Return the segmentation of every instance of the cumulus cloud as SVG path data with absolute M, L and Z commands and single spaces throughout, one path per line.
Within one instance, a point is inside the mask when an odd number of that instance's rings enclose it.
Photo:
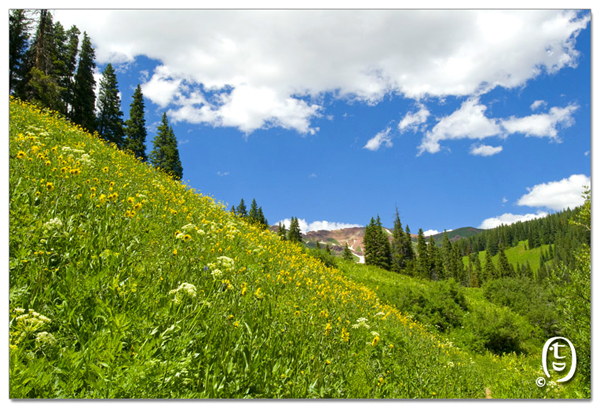
M 378 133 L 366 143 L 366 144 L 363 148 L 373 151 L 377 151 L 383 144 L 386 147 L 393 147 L 390 134 L 391 128 L 388 128 Z
M 424 231 L 424 236 L 427 237 L 433 235 L 439 234 L 441 232 L 436 230 L 430 229 L 431 230 Z
M 229 172 L 223 172 L 219 171 L 218 170 L 217 175 L 221 177 L 228 176 L 229 174 Z
M 440 141 L 445 140 L 462 139 L 466 138 L 471 139 L 482 139 L 487 137 L 499 135 L 503 130 L 496 119 L 490 119 L 485 116 L 486 106 L 479 103 L 479 98 L 470 98 L 462 104 L 460 108 L 448 116 L 444 117 L 436 124 L 432 130 L 427 132 L 421 142 L 419 149 L 419 154 L 425 151 L 432 153 L 437 153 L 440 149 Z
M 302 233 L 305 233 L 310 231 L 329 230 L 327 231 L 347 228 L 362 227 L 362 225 L 355 224 L 341 223 L 325 221 L 316 221 L 309 223 L 304 219 L 298 219 L 299 226 Z M 292 220 L 287 218 L 279 222 L 287 228 L 289 228 Z
M 435 153 L 441 150 L 440 142 L 446 140 L 469 139 L 483 139 L 496 136 L 507 136 L 511 134 L 520 133 L 526 136 L 547 137 L 554 140 L 558 140 L 558 129 L 571 126 L 574 122 L 572 115 L 579 107 L 573 103 L 563 108 L 559 107 L 552 107 L 548 113 L 538 114 L 518 118 L 513 116 L 507 119 L 497 118 L 489 118 L 485 116 L 486 106 L 481 104 L 477 96 L 466 100 L 461 107 L 449 115 L 443 118 L 429 131 L 424 136 L 419 147 L 419 155 L 424 152 Z M 483 146 L 477 147 L 472 147 L 470 153 L 485 156 L 496 154 L 502 151 L 502 147 Z
M 519 88 L 543 72 L 554 73 L 565 67 L 575 67 L 578 59 L 575 43 L 578 33 L 590 22 L 590 13 L 555 10 L 171 10 L 56 10 L 54 18 L 67 27 L 75 24 L 93 38 L 98 63 L 131 63 L 141 55 L 160 62 L 142 89 L 146 97 L 163 108 L 167 108 L 181 121 L 237 128 L 246 133 L 262 128 L 278 126 L 304 134 L 319 131 L 312 122 L 326 113 L 321 103 L 324 94 L 340 99 L 376 104 L 387 95 L 399 95 L 418 101 L 428 97 L 465 96 L 480 95 L 496 87 Z M 199 92 L 205 100 L 190 98 L 190 92 Z
M 470 154 L 472 155 L 476 155 L 485 156 L 485 157 L 494 155 L 499 153 L 503 150 L 503 146 L 497 146 L 497 147 L 486 145 L 481 144 L 479 145 L 472 145 L 470 150 Z
M 574 208 L 584 203 L 584 198 L 581 196 L 584 190 L 583 186 L 591 186 L 591 182 L 590 178 L 582 174 L 576 174 L 562 180 L 539 184 L 527 189 L 530 192 L 522 196 L 517 203 L 519 206 L 523 206 L 543 208 L 559 211 L 567 208 Z
M 537 114 L 519 118 L 512 117 L 502 121 L 502 125 L 508 133 L 521 133 L 527 136 L 557 138 L 559 126 L 565 128 L 570 126 L 574 123 L 572 115 L 578 108 L 574 103 L 563 108 L 558 107 L 554 107 L 550 109 L 549 113 L 545 114 Z
M 518 214 L 506 213 L 499 216 L 485 219 L 478 228 L 483 229 L 490 229 L 498 227 L 501 225 L 509 225 L 520 221 L 522 222 L 544 217 L 548 215 L 548 213 L 543 211 L 539 211 L 535 214 L 530 214 L 532 213 L 522 215 Z
M 420 125 L 426 122 L 430 114 L 429 110 L 422 104 L 419 104 L 419 111 L 415 112 L 411 112 L 407 113 L 403 119 L 399 123 L 398 127 L 401 133 L 410 130 L 417 131 Z
M 548 105 L 547 104 L 544 100 L 537 100 L 533 102 L 530 107 L 532 111 L 533 110 L 536 110 L 541 107 L 544 106 Z

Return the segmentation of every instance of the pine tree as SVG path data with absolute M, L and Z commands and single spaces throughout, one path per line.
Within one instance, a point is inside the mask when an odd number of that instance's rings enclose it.
M 168 147 L 169 145 L 168 155 L 170 166 L 170 171 L 173 176 L 176 180 L 181 180 L 183 176 L 183 169 L 179 154 L 178 143 L 172 127 L 169 127 L 168 140 L 169 142 Z
M 94 69 L 96 66 L 94 62 L 95 54 L 91 41 L 86 32 L 84 32 L 75 79 L 71 119 L 74 123 L 78 124 L 88 131 L 92 132 L 96 130 L 95 115 L 94 111 L 95 105 L 95 94 L 94 89 L 96 83 L 94 77 Z
M 386 270 L 390 270 L 391 256 L 391 248 L 389 239 L 387 231 L 383 227 L 379 216 L 378 214 L 376 222 L 377 228 L 377 233 L 376 237 L 377 241 L 377 266 L 381 268 Z
M 269 228 L 268 221 L 264 215 L 262 208 L 263 207 L 259 207 L 258 210 L 258 220 L 259 224 L 263 226 L 266 230 L 267 229 Z
M 352 253 L 349 247 L 347 241 L 342 255 L 342 258 L 346 260 L 353 261 L 354 258 Z
M 490 252 L 488 251 L 484 251 L 486 252 L 485 257 L 486 262 L 485 264 L 484 271 L 485 281 L 496 279 L 497 277 L 496 269 L 493 263 L 492 257 Z
M 436 244 L 432 234 L 429 238 L 428 247 L 428 255 L 430 264 L 429 267 L 430 271 L 429 272 L 430 279 L 434 280 L 438 280 L 443 279 L 443 262 L 441 256 L 441 251 L 436 245 Z
M 392 235 L 391 252 L 391 270 L 397 272 L 401 272 L 406 266 L 405 254 L 406 252 L 406 237 L 402 228 L 402 224 L 400 220 L 398 209 L 396 207 L 396 213 L 394 221 L 394 227 Z
M 231 210 L 230 208 L 230 213 L 233 213 L 231 214 L 236 215 L 235 207 L 232 205 Z
M 278 235 L 280 239 L 284 241 L 287 240 L 287 233 L 285 225 L 280 222 L 278 226 Z
M 250 210 L 248 214 L 248 217 L 251 222 L 257 222 L 259 217 L 258 216 L 258 206 L 255 199 L 253 199 L 251 205 Z
M 15 9 L 10 11 L 9 20 L 9 93 L 19 97 L 24 98 L 23 91 L 23 83 L 26 73 L 26 55 L 29 44 L 29 28 L 31 24 L 31 20 L 27 15 L 25 10 L 19 9 Z
M 112 66 L 109 62 L 104 70 L 102 78 L 99 85 L 99 94 L 97 102 L 97 128 L 98 132 L 103 139 L 110 143 L 115 143 L 119 148 L 123 148 L 125 132 L 124 129 L 123 114 L 120 108 L 121 103 L 119 93 L 116 74 Z
M 292 242 L 302 243 L 302 239 L 301 232 L 298 219 L 294 217 L 292 217 L 288 233 L 288 240 Z
M 498 247 L 498 254 L 499 256 L 498 261 L 497 274 L 500 278 L 504 277 L 508 277 L 513 275 L 513 271 L 510 264 L 504 251 L 504 246 L 501 242 Z
M 404 254 L 405 260 L 405 273 L 410 276 L 414 275 L 414 260 L 415 256 L 412 243 L 412 239 L 409 226 L 407 223 L 405 230 L 406 235 L 405 244 L 405 250 Z
M 166 112 L 162 115 L 161 125 L 157 127 L 158 132 L 153 141 L 154 146 L 149 157 L 152 165 L 170 174 L 177 180 L 181 180 L 183 171 L 179 157 L 179 153 L 177 147 L 177 141 L 172 129 L 168 124 Z M 245 210 L 243 215 L 238 209 L 238 215 L 243 216 L 245 216 Z
M 365 228 L 363 240 L 363 248 L 365 260 L 365 265 L 376 265 L 376 254 L 375 221 L 373 217 L 372 217 L 369 223 Z
M 139 83 L 133 95 L 133 99 L 130 107 L 129 118 L 126 122 L 126 127 L 125 131 L 126 135 L 125 144 L 125 148 L 134 154 L 134 156 L 144 161 L 148 160 L 146 153 L 146 139 L 147 135 L 144 109 L 145 107 L 141 87 Z
M 40 16 L 35 36 L 27 55 L 29 71 L 26 77 L 25 95 L 28 100 L 40 106 L 49 108 L 59 112 L 64 112 L 64 104 L 61 97 L 63 90 L 57 82 L 55 71 L 55 64 L 58 51 L 56 47 L 55 36 L 55 30 L 52 15 L 44 9 L 39 11 Z M 64 31 L 60 25 L 59 31 L 64 37 Z
M 418 233 L 417 244 L 417 251 L 418 255 L 417 262 L 417 276 L 423 279 L 429 279 L 429 267 L 430 263 L 429 256 L 423 230 L 420 228 Z
M 316 245 L 316 249 L 320 250 L 321 248 L 320 242 L 319 241 L 317 237 Z
M 446 230 L 445 229 L 442 238 L 442 245 L 441 249 L 443 262 L 444 266 L 444 276 L 447 278 L 452 278 L 457 279 L 456 272 L 452 258 L 453 249 Z
M 481 264 L 479 258 L 478 253 L 472 253 L 469 258 L 470 265 L 472 263 L 471 283 L 471 287 L 480 287 L 482 283 L 482 277 Z
M 327 243 L 325 249 L 325 251 L 329 254 L 331 254 L 331 248 L 329 244 L 330 243 Z
M 249 214 L 247 214 L 247 209 L 245 204 L 243 198 L 242 198 L 236 210 L 237 211 L 237 215 L 241 217 L 245 217 Z

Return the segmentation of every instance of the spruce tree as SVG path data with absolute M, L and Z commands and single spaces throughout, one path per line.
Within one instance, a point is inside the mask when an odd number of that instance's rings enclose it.
M 288 233 L 288 240 L 292 242 L 302 243 L 302 239 L 301 232 L 298 219 L 294 217 L 292 217 Z
M 396 207 L 396 213 L 394 221 L 394 227 L 392 235 L 391 252 L 391 270 L 397 272 L 401 272 L 406 266 L 405 254 L 406 250 L 406 237 L 402 228 L 402 224 L 400 220 L 398 209 Z
M 317 237 L 316 245 L 316 249 L 319 250 L 321 249 L 321 246 L 319 241 Z
M 287 240 L 287 233 L 285 225 L 280 222 L 278 226 L 278 235 L 280 239 L 284 241 Z
M 161 169 L 171 175 L 177 180 L 181 180 L 183 171 L 177 147 L 177 141 L 172 129 L 168 123 L 166 112 L 162 115 L 161 125 L 157 127 L 158 132 L 153 141 L 154 147 L 150 154 L 149 158 L 152 165 Z M 238 207 L 238 215 L 244 216 L 247 214 L 242 215 Z
M 443 263 L 441 255 L 441 250 L 436 245 L 436 244 L 432 234 L 429 238 L 428 246 L 429 270 L 429 277 L 433 280 L 437 280 L 444 279 L 443 270 Z
M 444 266 L 444 276 L 447 278 L 452 278 L 456 279 L 456 273 L 452 259 L 452 244 L 450 241 L 446 230 L 445 229 L 442 238 L 442 245 L 441 249 L 443 262 Z
M 231 210 L 230 208 L 230 213 L 233 213 L 231 214 L 236 215 L 235 207 L 232 205 Z
M 496 269 L 493 263 L 492 257 L 490 252 L 486 250 L 485 259 L 484 273 L 485 281 L 492 280 L 497 278 L 497 274 Z
M 388 238 L 388 233 L 382 225 L 378 214 L 376 222 L 377 230 L 376 238 L 377 246 L 377 266 L 381 268 L 386 270 L 390 270 L 391 256 L 391 249 L 390 242 Z
M 414 275 L 414 260 L 415 256 L 412 243 L 412 239 L 409 226 L 407 223 L 405 230 L 406 234 L 405 245 L 405 250 L 404 254 L 405 260 L 405 273 L 408 275 Z
M 145 109 L 141 87 L 139 83 L 133 95 L 133 99 L 130 107 L 129 118 L 126 122 L 126 127 L 125 132 L 126 136 L 125 143 L 125 148 L 133 153 L 134 156 L 144 161 L 148 160 L 146 153 L 146 139 L 147 135 L 144 109 Z
M 342 258 L 346 260 L 353 261 L 353 255 L 349 247 L 347 241 L 342 255 Z
M 504 246 L 501 242 L 498 247 L 498 254 L 499 256 L 498 261 L 497 274 L 500 278 L 504 277 L 508 277 L 513 275 L 513 271 L 510 264 L 504 251 Z
M 95 54 L 91 41 L 86 32 L 84 32 L 81 49 L 79 55 L 79 60 L 75 77 L 71 120 L 90 132 L 96 131 L 95 115 L 94 111 L 95 107 L 95 94 L 94 89 L 96 83 L 94 77 L 94 69 L 96 66 L 94 62 Z
M 251 205 L 250 210 L 248 214 L 248 218 L 249 218 L 251 222 L 258 222 L 259 217 L 258 214 L 258 206 L 255 199 L 253 199 Z
M 375 231 L 376 227 L 375 223 L 375 219 L 372 217 L 369 223 L 365 228 L 363 240 L 363 247 L 365 262 L 366 265 L 376 265 L 376 244 Z
M 247 209 L 245 204 L 243 198 L 242 198 L 236 210 L 238 216 L 242 217 L 246 217 L 248 215 L 247 213 Z
M 24 9 L 15 9 L 10 11 L 9 20 L 9 93 L 19 97 L 24 98 L 22 94 L 23 83 L 26 73 L 26 55 L 29 45 L 29 29 L 31 22 Z
M 417 251 L 418 255 L 417 262 L 417 276 L 422 279 L 429 279 L 429 264 L 430 266 L 429 256 L 423 230 L 420 228 L 418 233 L 417 244 Z
M 263 226 L 266 230 L 267 229 L 269 228 L 268 221 L 264 215 L 262 208 L 263 207 L 259 207 L 258 210 L 258 220 L 259 224 Z
M 329 254 L 331 254 L 331 248 L 329 244 L 330 243 L 327 243 L 325 249 L 325 251 Z
M 103 73 L 99 86 L 99 94 L 97 102 L 97 128 L 98 132 L 103 139 L 110 143 L 115 143 L 119 148 L 123 148 L 125 132 L 124 129 L 123 114 L 120 108 L 121 105 L 116 74 L 112 66 L 112 64 L 108 63 Z

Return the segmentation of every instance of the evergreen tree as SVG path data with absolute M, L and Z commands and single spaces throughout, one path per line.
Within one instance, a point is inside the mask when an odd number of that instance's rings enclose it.
M 75 77 L 72 112 L 71 119 L 74 123 L 78 124 L 91 133 L 96 130 L 94 107 L 95 109 L 95 96 L 94 87 L 95 89 L 94 69 L 96 66 L 94 62 L 95 54 L 91 41 L 86 32 L 84 32 L 81 49 L 79 55 L 79 60 Z
M 325 249 L 325 251 L 329 254 L 331 254 L 331 248 L 329 244 L 330 243 L 327 243 Z
M 452 245 L 452 268 L 456 281 L 460 283 L 465 286 L 469 284 L 468 283 L 464 264 L 462 260 L 462 256 L 458 247 L 458 245 Z
M 365 260 L 365 265 L 376 265 L 376 243 L 375 230 L 376 226 L 375 223 L 375 219 L 372 217 L 369 223 L 365 228 L 363 240 L 363 248 Z
M 443 262 L 444 266 L 444 276 L 447 278 L 452 278 L 456 279 L 457 278 L 452 257 L 453 250 L 452 249 L 452 244 L 450 241 L 446 230 L 445 229 L 442 238 L 442 245 L 441 249 Z
M 268 221 L 264 215 L 262 208 L 263 207 L 259 207 L 258 210 L 258 220 L 259 224 L 263 226 L 266 229 L 270 228 L 269 227 Z
M 170 174 L 177 180 L 181 180 L 183 171 L 182 168 L 177 147 L 177 141 L 172 129 L 168 124 L 166 113 L 163 113 L 161 124 L 157 127 L 158 132 L 153 141 L 154 146 L 149 158 L 152 165 Z M 243 214 L 238 207 L 237 215 L 245 216 L 245 207 Z
M 124 129 L 123 114 L 120 108 L 121 103 L 119 94 L 116 74 L 112 66 L 112 64 L 108 63 L 103 73 L 99 86 L 99 94 L 97 102 L 97 128 L 98 132 L 103 139 L 110 143 L 115 143 L 119 148 L 123 148 L 125 132 Z
M 245 217 L 249 214 L 247 214 L 247 209 L 245 204 L 243 198 L 242 198 L 236 210 L 237 210 L 237 215 L 241 217 Z
M 320 250 L 321 248 L 321 246 L 319 241 L 317 238 L 316 245 L 316 249 Z
M 9 20 L 9 93 L 24 99 L 23 90 L 23 83 L 26 73 L 26 55 L 29 45 L 29 29 L 31 21 L 27 15 L 25 10 L 19 9 L 15 9 L 10 11 Z
M 474 287 L 480 287 L 483 282 L 482 279 L 482 273 L 481 264 L 478 253 L 472 253 L 470 256 L 470 262 L 472 263 L 472 267 L 471 286 Z
M 231 214 L 236 215 L 235 207 L 232 205 L 231 210 L 230 208 L 230 213 L 233 213 Z
M 497 274 L 499 278 L 506 277 L 511 277 L 515 274 L 510 264 L 504 251 L 504 246 L 501 242 L 498 247 L 498 256 L 499 254 L 498 263 Z
M 394 221 L 394 227 L 392 235 L 391 252 L 391 270 L 397 272 L 401 272 L 406 266 L 405 254 L 406 252 L 406 237 L 402 228 L 402 224 L 400 220 L 398 209 L 396 207 L 396 213 Z
M 278 226 L 278 235 L 280 239 L 284 241 L 287 240 L 287 233 L 285 225 L 280 222 Z
M 168 155 L 170 163 L 170 171 L 176 180 L 181 180 L 183 176 L 183 169 L 179 154 L 178 143 L 172 127 L 169 127 L 168 140 L 169 142 L 168 147 L 169 145 Z
M 259 217 L 258 214 L 258 206 L 255 199 L 252 200 L 252 201 L 250 210 L 248 214 L 248 218 L 249 218 L 251 222 L 258 222 Z
M 484 273 L 485 279 L 486 281 L 494 279 L 498 278 L 497 277 L 496 269 L 493 263 L 492 257 L 490 252 L 488 251 L 484 251 L 486 252 L 485 257 L 485 261 Z
M 347 241 L 342 255 L 342 258 L 346 260 L 353 261 L 353 255 L 349 247 Z
M 406 235 L 405 244 L 405 250 L 404 254 L 405 264 L 405 273 L 412 276 L 414 273 L 414 262 L 415 256 L 412 243 L 412 237 L 410 231 L 409 225 L 407 223 L 405 230 Z
M 148 159 L 146 153 L 146 139 L 147 135 L 144 109 L 145 107 L 141 87 L 139 83 L 133 95 L 133 99 L 130 108 L 129 118 L 126 122 L 126 127 L 125 131 L 126 135 L 125 144 L 125 148 L 131 151 L 135 156 L 143 161 L 147 161 Z
M 56 47 L 55 36 L 55 29 L 51 14 L 44 9 L 39 11 L 39 20 L 33 42 L 27 54 L 29 71 L 25 79 L 27 83 L 25 87 L 25 95 L 28 100 L 40 106 L 49 108 L 59 112 L 64 112 L 64 105 L 61 97 L 63 90 L 57 82 L 55 74 L 55 64 L 58 51 Z M 60 25 L 59 30 L 64 37 L 64 31 Z
M 292 242 L 302 243 L 302 237 L 298 219 L 296 217 L 292 217 L 288 233 L 288 240 Z
M 418 255 L 417 264 L 417 276 L 423 279 L 429 279 L 429 267 L 430 263 L 428 253 L 427 246 L 422 228 L 420 228 L 418 233 L 417 244 L 417 251 Z
M 443 261 L 441 255 L 441 250 L 436 246 L 435 241 L 432 234 L 429 239 L 428 247 L 428 251 L 430 264 L 430 278 L 433 280 L 437 280 L 444 279 L 443 270 Z

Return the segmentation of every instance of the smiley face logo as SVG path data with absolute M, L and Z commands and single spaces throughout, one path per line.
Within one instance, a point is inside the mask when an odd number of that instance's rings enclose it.
M 571 379 L 575 373 L 576 365 L 576 352 L 572 343 L 567 339 L 563 337 L 553 337 L 546 342 L 543 349 L 542 358 L 542 363 L 544 372 L 549 379 L 550 377 L 547 361 L 549 351 L 553 353 L 554 361 L 552 363 L 552 370 L 558 372 L 562 372 L 566 367 L 566 362 L 562 362 L 560 361 L 568 357 L 562 353 L 566 350 L 567 345 L 571 352 L 571 366 L 567 375 L 563 378 L 556 381 L 557 382 L 565 382 Z

